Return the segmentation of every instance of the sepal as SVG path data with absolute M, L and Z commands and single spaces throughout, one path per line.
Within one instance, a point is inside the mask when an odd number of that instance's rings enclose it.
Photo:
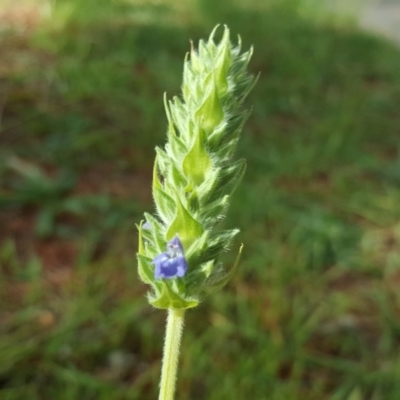
M 150 304 L 157 308 L 164 309 L 168 309 L 172 308 L 177 309 L 186 309 L 196 307 L 198 304 L 198 300 L 194 299 L 186 299 L 176 294 L 175 291 L 170 288 L 169 282 L 163 281 L 160 293 L 155 296 L 154 294 L 150 294 L 148 297 Z
M 188 248 L 196 239 L 201 236 L 204 230 L 203 226 L 194 218 L 184 206 L 181 201 L 178 195 L 176 197 L 176 213 L 174 218 L 166 232 L 166 239 L 169 240 L 173 238 L 177 234 L 178 234 L 183 244 L 184 248 Z
M 233 265 L 231 269 L 227 272 L 222 271 L 213 275 L 205 282 L 204 289 L 207 294 L 210 294 L 221 289 L 231 280 L 237 269 L 239 264 L 243 248 L 243 244 L 241 244 L 237 256 Z

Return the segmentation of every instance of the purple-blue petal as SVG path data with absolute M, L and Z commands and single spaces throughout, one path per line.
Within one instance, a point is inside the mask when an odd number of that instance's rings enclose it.
M 188 268 L 188 266 L 186 260 L 183 256 L 176 258 L 177 264 L 177 272 L 176 276 L 181 277 L 182 277 L 185 275 Z
M 167 244 L 167 251 L 158 255 L 154 258 L 152 262 L 155 266 L 155 278 L 158 279 L 166 278 L 169 279 L 177 277 L 182 277 L 185 275 L 188 268 L 187 262 L 184 256 L 183 251 L 183 247 L 177 235 Z
M 142 226 L 142 228 L 147 230 L 151 230 L 151 225 L 147 220 Z
M 176 235 L 175 237 L 168 242 L 167 247 L 170 250 L 175 253 L 180 253 L 180 255 L 183 255 L 184 250 L 181 242 L 180 241 L 179 237 Z
M 153 260 L 153 264 L 155 264 L 155 278 L 158 279 L 165 278 L 169 279 L 177 277 L 182 277 L 185 275 L 188 268 L 187 262 L 183 256 L 175 257 L 170 257 L 168 253 L 162 253 Z

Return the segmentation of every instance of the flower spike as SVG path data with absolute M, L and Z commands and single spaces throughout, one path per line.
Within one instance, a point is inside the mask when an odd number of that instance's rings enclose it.
M 235 229 L 226 229 L 221 224 L 226 215 L 230 198 L 245 171 L 245 161 L 234 157 L 240 133 L 250 112 L 241 106 L 256 79 L 246 71 L 253 50 L 241 53 L 241 43 L 234 45 L 230 42 L 230 31 L 225 25 L 220 42 L 215 39 L 220 28 L 216 27 L 207 41 L 200 40 L 197 50 L 192 42 L 189 54 L 185 57 L 182 90 L 182 96 L 164 101 L 167 117 L 167 142 L 164 148 L 157 148 L 153 178 L 153 195 L 156 211 L 155 215 L 145 214 L 146 221 L 138 226 L 139 236 L 138 268 L 140 278 L 152 288 L 148 297 L 151 304 L 158 308 L 184 309 L 196 306 L 206 295 L 221 287 L 231 276 L 232 269 L 223 267 L 221 256 L 232 244 L 234 238 L 239 231 Z

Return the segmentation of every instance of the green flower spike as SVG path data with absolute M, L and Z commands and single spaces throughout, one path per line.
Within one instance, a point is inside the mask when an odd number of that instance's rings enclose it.
M 253 50 L 240 54 L 241 42 L 235 47 L 230 41 L 229 29 L 225 26 L 220 44 L 214 43 L 215 28 L 207 42 L 200 41 L 197 51 L 193 48 L 184 63 L 182 97 L 174 97 L 172 101 L 164 101 L 168 122 L 167 142 L 164 148 L 157 148 L 154 169 L 152 190 L 156 208 L 156 215 L 145 213 L 146 223 L 138 225 L 139 235 L 138 266 L 140 279 L 152 287 L 148 297 L 153 306 L 163 309 L 185 309 L 194 307 L 208 294 L 221 287 L 230 279 L 239 260 L 241 247 L 234 266 L 229 270 L 225 269 L 220 260 L 221 254 L 230 247 L 238 229 L 224 229 L 221 225 L 228 208 L 230 197 L 245 171 L 245 162 L 234 158 L 237 143 L 244 123 L 250 112 L 241 108 L 243 101 L 255 83 L 254 77 L 248 74 L 247 67 Z

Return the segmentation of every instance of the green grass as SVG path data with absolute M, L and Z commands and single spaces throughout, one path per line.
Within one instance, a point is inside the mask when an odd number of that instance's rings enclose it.
M 152 205 L 150 191 L 154 146 L 163 143 L 166 125 L 161 96 L 179 94 L 183 60 L 191 39 L 205 38 L 216 23 L 227 23 L 233 32 L 241 35 L 245 48 L 252 44 L 256 47 L 250 69 L 261 77 L 248 101 L 254 108 L 242 139 L 239 155 L 248 159 L 248 171 L 234 199 L 227 224 L 240 227 L 245 249 L 242 263 L 232 283 L 188 314 L 182 347 L 178 399 L 333 400 L 397 400 L 400 389 L 400 249 L 400 163 L 398 135 L 400 128 L 400 51 L 392 45 L 357 30 L 350 22 L 306 8 L 306 1 L 271 2 L 260 7 L 259 2 L 190 2 L 88 1 L 66 0 L 55 2 L 51 18 L 44 18 L 33 31 L 3 30 L 0 37 L 0 123 L 0 398 L 5 400 L 46 399 L 108 399 L 125 400 L 157 398 L 165 314 L 149 307 L 144 296 L 146 289 L 137 279 L 135 260 L 136 235 L 134 225 Z

